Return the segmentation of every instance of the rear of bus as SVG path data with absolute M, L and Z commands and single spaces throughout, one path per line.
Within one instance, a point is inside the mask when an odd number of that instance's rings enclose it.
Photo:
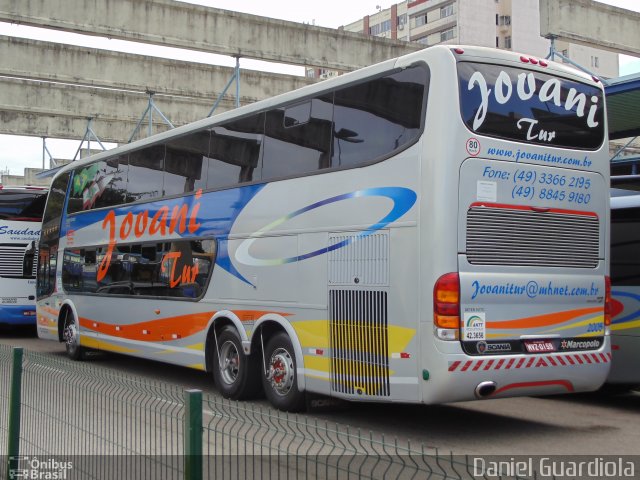
M 610 268 L 612 288 L 612 309 L 611 338 L 613 359 L 610 373 L 607 379 L 607 388 L 611 391 L 622 391 L 640 385 L 640 314 L 640 175 L 611 177 L 611 253 Z
M 543 59 L 508 52 L 472 47 L 434 49 L 433 67 L 432 92 L 448 92 L 429 99 L 425 142 L 438 147 L 426 148 L 421 219 L 424 250 L 421 256 L 426 287 L 433 285 L 432 307 L 435 350 L 427 353 L 422 377 L 430 378 L 422 390 L 427 403 L 520 395 L 555 394 L 595 390 L 605 381 L 611 363 L 607 309 L 608 293 L 607 263 L 609 171 L 603 89 L 598 80 Z M 457 90 L 451 87 L 450 73 L 457 77 Z M 429 375 L 437 364 L 441 375 Z
M 35 300 L 35 290 L 37 262 L 37 247 L 40 235 L 42 218 L 47 192 L 45 188 L 31 187 L 0 187 L 0 325 L 36 325 Z

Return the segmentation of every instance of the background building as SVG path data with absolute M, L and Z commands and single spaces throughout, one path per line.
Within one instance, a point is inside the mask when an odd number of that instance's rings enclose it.
M 550 41 L 540 36 L 539 0 L 407 0 L 394 5 L 390 9 L 381 10 L 343 27 L 347 31 L 364 33 L 370 35 L 415 42 L 430 46 L 438 44 L 467 44 L 498 48 L 516 51 L 543 58 L 549 53 Z M 618 54 L 571 43 L 557 41 L 555 47 L 557 51 L 592 72 L 605 78 L 618 77 Z M 326 77 L 336 73 L 309 70 L 308 75 L 313 76 L 317 73 Z

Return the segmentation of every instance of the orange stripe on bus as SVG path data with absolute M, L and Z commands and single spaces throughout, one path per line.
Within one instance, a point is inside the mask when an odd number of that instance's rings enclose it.
M 588 308 L 578 309 L 562 312 L 556 312 L 548 314 L 530 317 L 514 320 L 486 322 L 487 327 L 497 329 L 517 329 L 542 327 L 556 325 L 581 316 L 598 312 L 599 313 L 603 312 L 603 307 L 592 307 Z
M 80 326 L 85 329 L 97 332 L 114 337 L 143 341 L 168 341 L 188 337 L 197 333 L 206 328 L 210 319 L 217 312 L 213 311 L 178 316 L 124 325 L 101 322 L 81 317 L 79 320 Z
M 81 317 L 79 323 L 82 328 L 114 337 L 144 341 L 165 341 L 188 337 L 201 331 L 207 326 L 210 318 L 217 312 L 213 311 L 152 320 L 131 324 L 114 324 Z M 241 321 L 254 321 L 267 314 L 275 314 L 288 317 L 292 313 L 248 310 L 233 310 Z
M 57 317 L 59 315 L 60 311 L 60 310 L 49 307 L 43 306 L 38 308 L 42 309 L 41 310 Z

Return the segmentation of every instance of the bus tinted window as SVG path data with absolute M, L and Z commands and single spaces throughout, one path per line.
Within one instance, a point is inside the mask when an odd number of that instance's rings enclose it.
M 209 132 L 205 130 L 192 133 L 172 140 L 166 144 L 165 170 L 164 177 L 164 195 L 175 195 L 194 191 L 206 187 L 209 143 Z
M 263 137 L 264 121 L 265 116 L 263 113 L 214 127 L 211 131 L 210 160 L 208 166 L 207 188 L 218 188 L 261 179 L 258 168 Z
M 428 72 L 425 66 L 416 66 L 395 73 L 391 75 L 335 91 L 334 116 L 333 166 L 351 166 L 371 162 L 403 147 L 415 140 L 420 133 L 423 108 L 428 79 Z
M 279 108 L 269 111 L 266 116 L 262 176 L 263 180 L 313 172 L 330 166 L 331 156 L 331 143 L 333 108 L 331 96 L 314 99 L 292 108 Z
M 104 187 L 106 184 L 106 180 L 104 176 L 100 171 L 100 163 L 94 163 L 74 170 L 72 183 L 68 198 L 67 212 L 71 214 L 76 212 L 93 208 L 95 201 L 104 191 Z
M 34 192 L 30 191 L 22 191 L 0 190 L 0 219 L 7 220 L 33 222 L 41 222 L 47 196 L 45 191 Z
M 88 175 L 88 181 L 93 183 L 86 184 L 87 197 L 84 202 L 85 205 L 90 205 L 94 208 L 111 207 L 122 204 L 127 203 L 127 187 L 128 165 L 128 158 L 124 156 L 114 158 L 104 161 L 98 162 L 87 167 L 93 171 L 94 175 Z M 75 179 L 73 189 L 76 190 Z
M 469 129 L 478 133 L 527 143 L 587 149 L 597 149 L 604 141 L 603 95 L 599 88 L 570 80 L 554 77 L 538 71 L 534 72 L 512 67 L 462 62 L 458 64 L 460 105 L 463 119 Z
M 126 295 L 180 298 L 199 298 L 204 292 L 215 262 L 216 250 L 215 240 L 178 240 L 170 242 L 118 245 L 114 247 L 105 277 L 97 282 L 97 269 L 107 253 L 107 247 L 64 250 L 63 286 L 67 292 L 92 293 L 111 295 Z
M 46 207 L 43 216 L 39 253 L 37 283 L 37 293 L 38 297 L 50 295 L 54 291 L 60 225 L 70 173 L 66 173 L 55 178 L 49 191 Z
M 163 195 L 164 158 L 165 150 L 164 146 L 160 145 L 155 145 L 131 153 L 129 157 L 129 165 L 127 187 L 128 197 L 128 201 L 132 201 L 147 200 L 159 197 Z
M 82 291 L 81 285 L 82 279 L 81 261 L 82 263 L 81 251 L 72 249 L 64 252 L 63 258 L 62 277 L 64 286 L 67 291 Z
M 628 208 L 612 209 L 611 214 L 611 257 L 610 270 L 612 283 L 615 285 L 640 285 L 640 207 Z
M 286 128 L 301 125 L 309 122 L 311 118 L 312 103 L 311 99 L 299 104 L 289 106 L 284 109 L 284 117 L 283 126 Z

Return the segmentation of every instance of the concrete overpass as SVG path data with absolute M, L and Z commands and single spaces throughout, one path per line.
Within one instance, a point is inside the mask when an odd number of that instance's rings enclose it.
M 169 0 L 65 0 L 0 0 L 0 21 L 17 22 L 22 24 L 167 46 L 297 65 L 307 65 L 349 71 L 423 48 L 419 45 L 376 37 L 367 37 L 360 34 L 263 17 Z
M 87 117 L 94 117 L 93 130 L 105 141 L 126 142 L 147 105 L 146 91 L 155 91 L 154 101 L 175 126 L 205 117 L 235 69 L 215 66 L 0 36 L 0 121 L 0 133 L 79 139 L 84 136 Z M 245 14 L 169 0 L 78 0 L 71 2 L 64 0 L 30 1 L 0 0 L 0 20 L 34 26 L 200 51 L 300 65 L 318 66 L 347 71 L 420 49 L 419 45 Z M 242 70 L 240 78 L 240 104 L 245 104 L 302 87 L 314 81 L 306 78 Z M 226 95 L 216 110 L 221 112 L 234 107 L 233 95 Z M 156 124 L 155 131 L 166 129 L 163 124 Z
M 597 48 L 607 49 L 619 53 L 638 56 L 640 52 L 640 13 L 608 5 L 591 0 L 540 0 L 540 35 L 550 38 L 552 37 Z
M 205 117 L 233 73 L 233 68 L 208 65 L 45 42 L 0 36 L 0 121 L 0 133 L 79 139 L 84 135 L 88 117 L 94 117 L 94 129 L 102 140 L 123 143 L 127 141 L 148 104 L 147 90 L 155 92 L 154 101 L 176 127 Z M 242 86 L 240 104 L 246 104 L 311 84 L 313 80 L 301 77 L 243 70 L 241 77 Z M 227 94 L 217 108 L 218 113 L 235 107 L 235 99 Z M 165 124 L 154 122 L 156 132 L 166 129 Z
M 159 94 L 198 98 L 213 103 L 233 73 L 232 68 L 132 54 L 47 42 L 10 37 L 0 35 L 0 75 L 4 76 L 121 90 L 142 91 L 151 90 Z M 295 76 L 243 70 L 242 77 L 241 103 L 250 103 L 262 98 L 279 94 L 311 84 L 315 80 Z

